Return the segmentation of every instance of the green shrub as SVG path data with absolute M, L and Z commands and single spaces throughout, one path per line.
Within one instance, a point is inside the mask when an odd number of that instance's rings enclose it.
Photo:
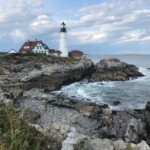
M 15 108 L 11 106 L 1 106 L 0 109 L 0 150 L 6 150 L 4 149 L 11 150 L 46 150 L 50 149 L 46 146 L 50 143 L 50 139 L 49 138 L 44 136 L 34 128 L 27 125 L 19 118 L 19 114 L 16 108 Z

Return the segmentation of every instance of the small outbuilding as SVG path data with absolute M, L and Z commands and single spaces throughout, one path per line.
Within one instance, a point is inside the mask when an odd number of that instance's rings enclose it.
M 12 54 L 17 53 L 17 51 L 13 49 L 11 49 L 8 53 L 8 54 Z
M 83 52 L 78 50 L 74 50 L 69 52 L 69 57 L 77 58 L 81 58 L 83 56 Z

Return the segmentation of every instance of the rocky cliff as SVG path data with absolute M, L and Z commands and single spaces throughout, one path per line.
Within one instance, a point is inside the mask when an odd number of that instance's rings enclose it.
M 15 55 L 9 55 L 4 57 L 0 58 L 0 103 L 15 104 L 20 108 L 21 118 L 29 125 L 34 127 L 47 137 L 49 137 L 54 143 L 47 149 L 58 150 L 112 150 L 119 150 L 117 149 L 127 150 L 133 148 L 140 150 L 150 150 L 149 146 L 146 143 L 150 144 L 150 104 L 148 103 L 145 110 L 135 110 L 113 111 L 110 110 L 107 105 L 100 106 L 93 103 L 79 101 L 76 99 L 65 97 L 62 93 L 56 94 L 50 91 L 58 89 L 63 85 L 78 81 L 86 77 L 91 78 L 91 82 L 107 80 L 127 80 L 130 78 L 135 78 L 143 75 L 138 72 L 138 68 L 133 65 L 129 65 L 121 62 L 117 59 L 102 60 L 102 61 L 94 66 L 92 61 L 86 59 L 76 60 L 68 58 L 47 57 L 42 55 L 33 56 Z
M 122 62 L 119 60 L 115 58 L 111 58 L 113 59 L 104 59 L 99 62 L 95 65 L 95 71 L 92 75 L 90 79 L 91 82 L 104 81 L 123 81 L 127 80 L 132 79 L 143 76 L 143 74 L 139 72 L 137 67 L 134 65 L 132 65 Z
M 93 68 L 94 67 L 93 62 L 87 59 L 82 59 L 78 60 L 70 58 L 48 57 L 43 55 L 39 55 L 27 56 L 16 54 L 17 55 L 13 55 L 3 56 L 0 60 L 0 90 L 1 100 L 5 98 L 8 99 L 17 99 L 19 95 L 21 95 L 22 91 L 27 90 L 34 88 L 38 88 L 43 89 L 50 91 L 55 90 L 59 88 L 63 85 L 73 83 L 71 82 L 79 81 L 86 77 L 90 75 Z
M 62 150 L 66 150 L 68 148 L 78 150 L 105 150 L 111 150 L 118 150 L 118 147 L 123 150 L 127 150 L 130 148 L 135 148 L 139 150 L 149 150 L 150 148 L 146 143 L 150 143 L 150 134 L 149 129 L 150 111 L 149 107 L 150 103 L 147 103 L 147 106 L 145 110 L 135 110 L 113 111 L 110 110 L 107 105 L 99 106 L 93 103 L 80 101 L 73 99 L 68 98 L 61 94 L 57 95 L 53 93 L 45 93 L 43 90 L 33 89 L 24 93 L 23 98 L 24 99 L 21 103 L 22 110 L 29 108 L 30 114 L 24 114 L 24 119 L 32 124 L 38 124 L 38 126 L 35 125 L 36 128 L 44 134 L 55 138 L 56 141 L 58 141 L 62 148 Z

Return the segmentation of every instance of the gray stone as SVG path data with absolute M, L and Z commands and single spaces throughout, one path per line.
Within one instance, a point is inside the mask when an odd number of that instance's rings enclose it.
M 112 144 L 112 141 L 108 139 L 89 139 L 91 140 L 87 140 L 84 144 L 84 146 L 82 150 L 114 150 L 114 148 Z
M 124 131 L 125 132 L 124 136 L 124 140 L 127 142 L 131 142 L 138 143 L 139 141 L 139 137 L 140 139 L 139 135 L 141 134 L 142 135 L 144 129 L 144 125 L 142 121 L 139 119 L 135 119 L 134 118 L 130 119 L 130 120 L 127 124 Z
M 113 143 L 115 150 L 126 150 L 127 146 L 127 144 L 122 140 L 116 140 L 118 141 L 114 141 Z
M 139 149 L 140 150 L 150 150 L 150 148 L 146 142 L 145 141 L 141 141 L 141 143 L 137 144 L 137 145 Z
M 129 80 L 131 78 L 135 78 L 143 76 L 143 74 L 139 72 L 137 67 L 133 65 L 132 65 L 122 62 L 118 59 L 114 58 L 109 58 L 111 59 L 104 59 L 100 61 L 100 62 L 95 65 L 95 71 L 92 75 L 90 79 L 91 82 L 104 81 L 112 80 L 113 81 L 122 81 Z

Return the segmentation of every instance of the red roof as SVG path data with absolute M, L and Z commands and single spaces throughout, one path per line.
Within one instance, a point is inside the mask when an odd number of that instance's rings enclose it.
M 68 53 L 84 53 L 81 51 L 77 50 L 73 50 Z
M 83 52 L 78 50 L 72 50 L 74 51 L 70 51 L 69 54 L 70 57 L 74 57 L 78 58 L 83 56 Z
M 32 52 L 32 51 L 38 43 L 42 44 L 42 46 L 46 49 L 48 49 L 48 46 L 44 43 L 42 41 L 38 41 L 36 40 L 34 41 L 28 41 L 23 44 L 19 51 L 20 52 L 28 52 L 26 51 L 31 52 Z M 28 46 L 30 47 L 26 49 L 26 48 L 23 47 Z

